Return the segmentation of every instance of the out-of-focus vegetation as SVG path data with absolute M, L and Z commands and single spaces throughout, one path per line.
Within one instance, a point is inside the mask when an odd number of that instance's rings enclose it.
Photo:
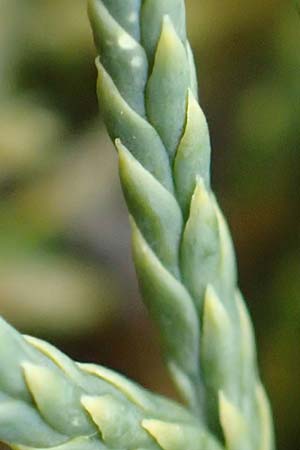
M 97 113 L 95 89 L 94 49 L 85 10 L 85 0 L 0 0 L 0 11 L 0 313 L 23 331 L 48 338 L 75 357 L 105 363 L 162 392 L 172 392 L 159 359 L 156 339 L 139 302 L 130 256 L 128 222 L 118 183 L 116 158 Z M 201 101 L 209 120 L 213 146 L 213 174 L 214 184 L 233 231 L 239 262 L 241 286 L 248 300 L 256 326 L 262 374 L 274 406 L 279 448 L 294 450 L 300 447 L 299 417 L 300 411 L 300 169 L 300 21 L 292 3 L 276 0 L 224 0 L 187 0 L 189 32 L 198 67 Z

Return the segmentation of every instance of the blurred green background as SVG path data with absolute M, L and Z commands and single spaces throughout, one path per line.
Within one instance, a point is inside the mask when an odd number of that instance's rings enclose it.
M 95 88 L 94 48 L 87 18 L 85 0 L 0 0 L 0 313 L 22 331 L 48 339 L 79 360 L 100 362 L 127 374 L 152 389 L 171 395 L 175 395 L 161 362 L 157 336 L 140 301 L 130 254 L 130 240 L 128 220 L 118 181 L 116 156 L 97 111 Z M 198 67 L 201 103 L 209 121 L 213 147 L 213 184 L 232 230 L 239 260 L 240 284 L 247 299 L 256 327 L 261 371 L 273 404 L 279 448 L 293 450 L 300 448 L 300 173 L 300 20 L 291 2 L 275 0 L 187 0 L 189 32 Z

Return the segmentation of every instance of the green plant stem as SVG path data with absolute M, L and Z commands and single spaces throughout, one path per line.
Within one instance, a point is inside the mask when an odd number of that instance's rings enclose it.
M 192 53 L 186 37 L 184 0 L 89 0 L 89 11 L 99 56 L 97 60 L 99 99 L 107 127 L 118 151 L 121 182 L 131 218 L 133 241 L 133 254 L 143 298 L 160 331 L 166 363 L 187 408 L 155 395 L 114 372 L 99 366 L 75 363 L 51 345 L 37 339 L 22 336 L 0 318 L 0 440 L 19 450 L 47 449 L 72 450 L 274 450 L 272 419 L 269 404 L 258 374 L 254 335 L 247 309 L 237 286 L 235 259 L 230 233 L 210 187 L 210 140 L 206 121 L 197 99 L 197 84 Z
M 109 133 L 116 146 L 119 156 L 120 177 L 131 218 L 133 237 L 133 253 L 143 299 L 160 330 L 167 365 L 180 393 L 191 411 L 231 449 L 273 449 L 272 424 L 268 403 L 258 376 L 252 326 L 237 284 L 234 252 L 228 228 L 210 187 L 210 142 L 206 121 L 197 99 L 197 86 L 193 58 L 186 35 L 184 0 L 134 0 L 125 3 L 120 0 L 90 0 L 89 13 L 99 54 L 97 61 L 99 101 Z
M 172 450 L 171 443 L 178 440 L 187 439 L 186 450 L 201 450 L 202 442 L 208 442 L 209 449 L 220 450 L 214 438 L 203 429 L 199 428 L 198 423 L 192 415 L 182 407 L 171 401 L 155 395 L 108 369 L 92 364 L 77 364 L 54 347 L 43 341 L 27 336 L 23 337 L 0 318 L 0 441 L 4 441 L 16 450 L 28 450 L 52 448 L 56 450 L 95 450 L 126 449 Z M 193 438 L 198 443 L 196 447 L 191 446 Z M 165 443 L 161 447 L 157 442 L 161 440 Z

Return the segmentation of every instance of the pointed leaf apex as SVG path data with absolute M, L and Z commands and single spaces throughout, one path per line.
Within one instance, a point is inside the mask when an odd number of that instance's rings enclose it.
M 206 290 L 204 304 L 204 326 L 208 325 L 210 329 L 214 324 L 214 328 L 216 329 L 225 330 L 223 329 L 230 330 L 231 325 L 229 317 L 216 292 L 212 285 L 208 285 Z
M 178 39 L 175 28 L 169 15 L 164 15 L 163 20 L 162 29 L 159 41 L 159 46 L 164 46 L 168 47 L 172 45 L 174 45 L 174 40 Z
M 173 450 L 175 445 L 177 449 L 177 443 L 180 439 L 182 433 L 180 425 L 174 424 L 165 423 L 159 420 L 155 420 L 150 419 L 150 420 L 142 420 L 142 426 L 158 443 L 161 448 L 165 450 Z
M 191 204 L 193 209 L 197 210 L 207 206 L 207 205 L 211 203 L 211 199 L 207 190 L 205 186 L 205 182 L 201 176 L 197 176 L 196 181 L 196 185 L 192 198 Z
M 224 433 L 226 442 L 228 447 L 232 450 L 237 450 L 243 447 L 243 443 L 248 442 L 247 429 L 247 425 L 244 418 L 241 414 L 237 407 L 229 400 L 223 391 L 219 391 L 219 396 L 220 420 Z
M 128 157 L 132 156 L 129 151 L 126 147 L 122 142 L 120 138 L 116 138 L 114 142 L 115 146 L 120 158 L 127 157 Z

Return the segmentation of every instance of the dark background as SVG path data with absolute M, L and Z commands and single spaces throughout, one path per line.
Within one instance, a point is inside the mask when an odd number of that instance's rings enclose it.
M 94 49 L 83 0 L 0 0 L 0 313 L 23 332 L 34 334 L 49 340 L 79 360 L 100 362 L 120 371 L 157 391 L 173 395 L 172 387 L 161 362 L 157 338 L 140 301 L 130 255 L 129 225 L 118 182 L 116 157 L 97 111 L 95 88 Z M 240 284 L 245 295 L 256 327 L 261 372 L 273 405 L 279 449 L 294 450 L 300 449 L 299 419 L 300 415 L 300 187 L 300 20 L 291 2 L 275 0 L 189 0 L 187 4 L 189 35 L 197 60 L 201 103 L 209 121 L 213 148 L 213 185 L 232 230 L 239 262 Z

